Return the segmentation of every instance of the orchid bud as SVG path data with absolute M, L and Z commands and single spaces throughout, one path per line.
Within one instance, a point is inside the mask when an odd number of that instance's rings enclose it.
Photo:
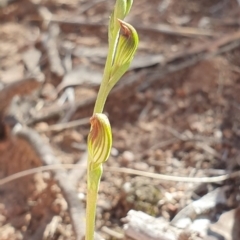
M 112 68 L 110 82 L 112 81 L 116 83 L 121 77 L 128 69 L 134 56 L 137 49 L 139 40 L 138 35 L 135 29 L 129 24 L 119 19 L 118 19 L 120 26 L 120 32 L 117 47 L 116 45 L 115 56 L 113 66 Z
M 111 127 L 108 119 L 106 115 L 101 113 L 97 113 L 92 116 L 90 120 L 91 126 L 90 132 L 88 136 L 88 150 L 91 167 L 92 170 L 96 168 L 101 164 L 107 160 L 110 154 L 111 149 L 112 145 L 112 136 Z

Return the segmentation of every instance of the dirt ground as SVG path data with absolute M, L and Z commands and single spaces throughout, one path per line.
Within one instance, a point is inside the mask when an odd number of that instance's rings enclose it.
M 140 40 L 139 48 L 131 68 L 109 96 L 105 110 L 112 125 L 114 143 L 110 158 L 106 163 L 99 192 L 96 230 L 105 240 L 130 239 L 126 231 L 128 211 L 133 210 L 140 211 L 171 224 L 181 232 L 174 238 L 160 238 L 156 239 L 197 240 L 240 240 L 239 218 L 240 122 L 240 2 L 236 0 L 136 0 L 126 21 L 136 27 Z M 86 142 L 89 124 L 107 53 L 107 22 L 115 1 L 97 0 L 0 0 L 0 206 L 0 240 L 48 240 L 78 240 L 84 225 L 86 190 Z M 79 164 L 80 168 L 42 171 L 7 182 L 1 182 L 6 177 L 24 170 L 61 163 L 66 164 Z M 203 201 L 202 210 L 190 215 L 185 209 L 215 193 L 216 188 L 224 191 L 224 197 Z M 195 183 L 190 181 L 173 180 L 175 176 L 195 178 Z M 207 230 L 202 229 L 203 224 L 197 225 L 199 219 L 208 220 Z M 156 174 L 172 176 L 167 180 L 157 179 Z M 211 181 L 212 177 L 227 175 L 224 180 Z M 201 183 L 200 176 L 209 179 Z M 142 171 L 129 173 L 126 169 Z M 184 226 L 183 219 L 191 221 Z

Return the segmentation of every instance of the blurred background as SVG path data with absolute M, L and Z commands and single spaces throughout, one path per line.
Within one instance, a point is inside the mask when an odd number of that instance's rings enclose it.
M 110 94 L 105 109 L 112 125 L 114 142 L 110 158 L 106 163 L 99 193 L 97 213 L 97 238 L 109 240 L 120 239 L 157 240 L 240 240 L 239 227 L 240 221 L 239 199 L 240 141 L 240 0 L 135 0 L 131 11 L 126 20 L 137 29 L 140 40 L 139 48 L 130 69 Z M 107 38 L 108 19 L 114 5 L 115 0 L 0 0 L 0 235 L 0 240 L 66 240 L 81 239 L 84 234 L 84 223 L 86 192 L 86 141 L 89 130 L 89 122 L 100 83 L 108 49 Z M 5 183 L 1 179 L 22 171 L 51 164 L 79 164 L 70 170 L 65 168 L 31 174 Z M 170 175 L 165 181 L 158 174 Z M 225 179 L 211 178 L 225 174 Z M 186 180 L 174 176 L 192 178 Z M 205 184 L 200 178 L 205 176 Z

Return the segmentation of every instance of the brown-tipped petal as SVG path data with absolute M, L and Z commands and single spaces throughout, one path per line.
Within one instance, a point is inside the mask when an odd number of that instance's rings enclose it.
M 108 119 L 106 115 L 101 113 L 97 113 L 92 116 L 90 120 L 91 126 L 90 132 L 88 138 L 88 146 L 89 158 L 91 165 L 93 169 L 97 167 L 108 159 L 111 150 L 112 144 L 112 136 L 111 127 Z
M 119 19 L 118 19 L 120 26 L 120 33 L 116 50 L 115 56 L 111 73 L 111 77 L 110 81 L 113 81 L 115 84 L 120 78 L 128 69 L 132 60 L 137 49 L 139 40 L 138 35 L 135 29 L 129 24 Z

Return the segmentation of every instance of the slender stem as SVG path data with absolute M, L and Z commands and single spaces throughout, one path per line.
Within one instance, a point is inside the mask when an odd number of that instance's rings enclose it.
M 102 113 L 103 111 L 104 106 L 108 95 L 110 91 L 110 89 L 108 87 L 108 83 L 104 84 L 103 85 L 103 81 L 102 84 L 100 86 L 95 104 L 94 111 L 94 113 Z
M 94 113 L 102 113 L 108 95 L 112 87 L 109 87 L 109 80 L 111 76 L 111 69 L 113 62 L 114 54 L 118 38 L 119 29 L 117 29 L 117 30 L 113 35 L 113 40 L 109 42 L 109 48 L 105 66 L 103 75 L 103 79 L 99 89 L 94 109 Z
M 98 192 L 100 181 L 102 174 L 102 165 L 101 165 L 95 169 L 92 170 L 90 160 L 88 163 L 88 178 L 87 201 L 86 220 L 86 240 L 93 240 L 94 238 L 95 221 L 96 209 L 97 200 Z
M 87 200 L 86 225 L 86 240 L 93 240 L 94 238 L 95 221 L 96 209 L 98 190 L 102 173 L 102 164 L 98 167 L 92 170 L 91 159 L 88 159 L 88 176 L 87 183 L 88 181 Z M 99 89 L 97 97 L 94 108 L 94 113 L 102 113 L 104 108 L 107 97 L 113 86 L 109 82 L 111 75 L 111 71 L 114 58 L 115 50 L 118 39 L 119 29 L 118 27 L 114 32 L 112 38 L 109 42 L 109 48 L 105 66 L 103 75 L 103 79 Z

